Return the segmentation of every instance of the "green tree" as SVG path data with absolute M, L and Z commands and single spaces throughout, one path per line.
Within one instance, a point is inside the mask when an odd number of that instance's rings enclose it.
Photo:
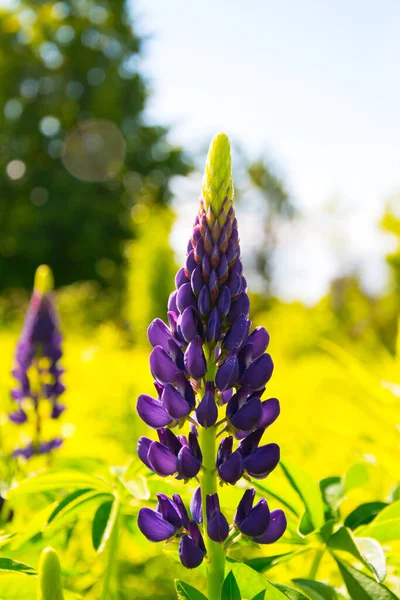
M 69 0 L 46 2 L 25 0 L 11 10 L 0 9 L 0 274 L 0 289 L 19 287 L 31 288 L 33 271 L 41 263 L 51 264 L 58 286 L 81 280 L 94 280 L 119 291 L 123 290 L 126 243 L 136 235 L 131 213 L 139 205 L 162 206 L 170 201 L 170 181 L 172 176 L 186 173 L 191 169 L 182 151 L 168 145 L 166 128 L 147 124 L 143 113 L 149 89 L 140 67 L 142 41 L 136 33 L 123 0 Z

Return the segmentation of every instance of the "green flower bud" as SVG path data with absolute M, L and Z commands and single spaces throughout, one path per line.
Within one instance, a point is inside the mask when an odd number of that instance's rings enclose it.
M 210 145 L 207 157 L 205 172 L 203 180 L 202 193 L 203 206 L 207 214 L 207 218 L 212 226 L 217 218 L 221 228 L 225 223 L 227 214 L 229 210 L 233 205 L 234 190 L 233 186 L 230 142 L 228 136 L 223 133 L 218 133 L 213 139 Z
M 57 552 L 49 547 L 42 551 L 39 561 L 38 572 L 39 579 L 38 600 L 64 600 L 61 578 L 61 567 Z
M 39 293 L 42 295 L 46 295 L 54 289 L 54 279 L 52 271 L 48 265 L 42 265 L 37 268 L 35 275 L 34 284 L 34 291 Z

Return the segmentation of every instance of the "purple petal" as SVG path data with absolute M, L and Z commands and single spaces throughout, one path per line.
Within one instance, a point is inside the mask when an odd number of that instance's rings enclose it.
M 203 520 L 202 511 L 201 489 L 199 486 L 195 491 L 191 499 L 190 504 L 190 510 L 192 517 L 196 523 L 201 524 Z
M 20 408 L 16 411 L 14 411 L 9 414 L 8 417 L 10 421 L 16 424 L 22 424 L 26 422 L 27 420 L 27 416 L 24 410 Z
M 198 567 L 202 563 L 205 554 L 201 548 L 195 543 L 193 539 L 186 534 L 184 534 L 181 539 L 179 545 L 179 556 L 182 563 L 186 568 L 191 569 Z
M 241 292 L 237 298 L 237 299 L 232 302 L 230 310 L 228 314 L 228 320 L 233 323 L 239 315 L 244 314 L 248 316 L 250 308 L 250 301 L 248 296 L 245 292 Z
M 246 518 L 240 523 L 239 527 L 241 532 L 251 537 L 261 536 L 266 530 L 270 521 L 270 513 L 268 505 L 264 497 L 250 510 L 250 511 Z
M 176 461 L 177 469 L 180 475 L 186 480 L 190 479 L 198 474 L 201 466 L 201 460 L 194 456 L 191 450 L 188 446 L 183 446 L 179 452 Z
M 242 431 L 251 431 L 256 427 L 260 420 L 262 416 L 262 407 L 260 399 L 258 397 L 254 397 L 245 403 L 243 407 L 238 410 L 231 418 L 230 421 L 235 428 Z
M 158 501 L 156 510 L 161 514 L 164 519 L 170 523 L 178 530 L 182 525 L 182 519 L 179 511 L 175 503 L 163 493 L 157 493 L 157 499 Z
M 234 523 L 239 526 L 243 520 L 247 517 L 253 505 L 254 500 L 256 492 L 254 488 L 248 488 L 244 493 L 240 501 L 236 511 L 234 519 Z
M 143 535 L 150 541 L 155 542 L 164 541 L 172 537 L 176 532 L 176 528 L 162 517 L 161 514 L 148 508 L 141 508 L 138 515 L 138 526 Z
M 278 509 L 271 512 L 270 517 L 270 521 L 267 529 L 263 535 L 254 539 L 258 544 L 270 544 L 276 542 L 284 533 L 286 529 L 287 523 L 286 517 L 283 511 Z
M 185 273 L 185 271 L 183 267 L 178 270 L 178 271 L 175 277 L 175 285 L 178 290 L 181 286 L 189 281 Z
M 253 360 L 257 358 L 263 354 L 269 345 L 270 337 L 267 331 L 262 327 L 256 327 L 250 334 L 248 338 L 249 343 L 253 344 Z
M 194 379 L 198 379 L 204 376 L 207 370 L 207 366 L 204 354 L 202 347 L 202 342 L 200 337 L 196 336 L 189 344 L 185 352 L 184 359 L 185 368 L 188 372 Z
M 220 511 L 219 509 L 216 509 L 210 519 L 208 519 L 207 527 L 207 531 L 210 539 L 216 542 L 222 542 L 226 540 L 229 534 L 229 525 L 224 515 Z
M 150 446 L 148 454 L 148 459 L 154 471 L 156 472 L 161 476 L 166 476 L 175 474 L 177 471 L 176 456 L 165 446 L 159 442 L 153 442 Z
M 280 458 L 280 450 L 278 444 L 272 443 L 259 448 L 248 456 L 244 458 L 244 467 L 249 475 L 257 479 L 262 479 L 268 476 L 275 468 L 279 462 Z
M 176 302 L 177 292 L 176 290 L 172 292 L 171 293 L 168 300 L 168 311 L 176 313 L 178 313 L 177 303 Z
M 218 388 L 222 391 L 226 390 L 234 386 L 237 382 L 239 374 L 239 370 L 238 359 L 235 351 L 227 356 L 224 363 L 219 367 L 217 372 L 215 381 Z
M 187 511 L 182 499 L 179 494 L 173 494 L 172 498 L 180 516 L 181 522 L 182 520 L 183 527 L 187 529 L 189 526 L 189 519 Z
M 192 291 L 191 284 L 189 283 L 184 283 L 179 289 L 177 293 L 176 301 L 177 307 L 181 314 L 187 307 L 191 306 L 196 307 L 197 302 L 195 297 Z
M 151 470 L 153 470 L 153 468 L 148 458 L 148 454 L 150 446 L 153 442 L 154 441 L 144 436 L 143 436 L 139 438 L 137 445 L 137 453 L 141 461 Z
M 208 320 L 207 324 L 206 333 L 206 338 L 209 343 L 215 343 L 219 341 L 221 334 L 222 328 L 222 324 L 220 315 L 217 308 L 214 308 L 211 313 Z
M 224 350 L 230 351 L 235 348 L 240 349 L 243 344 L 247 339 L 250 323 L 245 314 L 241 314 L 236 320 L 226 334 L 222 346 Z
M 182 314 L 179 320 L 180 325 L 182 334 L 187 343 L 191 342 L 198 334 L 202 338 L 204 331 L 202 322 L 199 314 L 197 310 L 192 307 L 188 307 Z
M 280 406 L 279 402 L 276 398 L 272 398 L 262 402 L 262 416 L 260 421 L 258 427 L 262 428 L 266 428 L 272 424 L 278 417 L 280 413 Z
M 174 419 L 180 419 L 189 414 L 191 410 L 191 407 L 188 403 L 174 387 L 172 384 L 167 384 L 164 389 L 161 399 L 163 405 L 168 414 Z M 164 423 L 161 427 L 168 424 L 169 423 Z
M 231 295 L 228 287 L 225 284 L 221 289 L 217 303 L 217 307 L 220 314 L 224 318 L 229 312 L 231 304 Z
M 244 471 L 243 460 L 241 453 L 237 449 L 230 457 L 221 464 L 218 468 L 218 473 L 222 480 L 233 485 L 242 477 Z
M 269 380 L 271 378 L 274 366 L 271 356 L 268 354 L 264 354 L 252 362 L 240 379 L 241 386 L 247 386 L 253 390 L 258 390 L 264 386 Z
M 150 366 L 153 376 L 162 384 L 172 383 L 176 381 L 181 372 L 166 351 L 160 346 L 156 346 L 152 351 L 150 357 Z
M 218 416 L 218 409 L 215 401 L 214 386 L 212 382 L 206 382 L 206 391 L 204 396 L 197 408 L 196 412 L 196 416 L 198 421 L 200 425 L 206 428 L 211 427 L 216 423 Z
M 200 312 L 203 317 L 207 317 L 210 312 L 211 308 L 211 300 L 208 286 L 207 285 L 203 285 L 198 298 L 198 307 Z
M 161 319 L 157 318 L 152 321 L 153 322 L 149 325 L 147 333 L 150 344 L 154 347 L 157 346 L 161 346 L 168 353 L 168 342 L 172 339 L 172 335 L 170 330 L 164 322 Z
M 139 396 L 137 403 L 137 411 L 141 419 L 149 426 L 156 429 L 169 425 L 173 420 L 164 408 L 161 402 L 147 395 L 143 394 Z

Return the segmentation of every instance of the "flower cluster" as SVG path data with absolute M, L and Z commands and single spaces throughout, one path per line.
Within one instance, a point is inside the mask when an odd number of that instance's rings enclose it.
M 59 360 L 62 355 L 61 343 L 62 339 L 52 295 L 53 282 L 51 270 L 46 265 L 42 265 L 36 272 L 34 289 L 26 316 L 21 335 L 16 347 L 15 358 L 15 364 L 12 372 L 17 382 L 17 387 L 11 391 L 11 395 L 18 407 L 9 414 L 9 420 L 15 424 L 21 425 L 27 422 L 29 409 L 33 409 L 35 421 L 35 432 L 34 439 L 24 447 L 16 449 L 12 455 L 16 457 L 21 456 L 27 459 L 36 454 L 44 454 L 59 447 L 62 443 L 62 437 L 56 437 L 48 441 L 41 441 L 41 425 L 42 417 L 41 404 L 47 401 L 50 407 L 50 419 L 57 419 L 65 409 L 65 405 L 60 402 L 59 397 L 66 390 L 60 378 L 63 372 L 59 365 Z
M 263 479 L 278 465 L 280 457 L 279 445 L 272 443 L 260 445 L 264 432 L 278 417 L 280 410 L 277 398 L 262 399 L 273 370 L 273 361 L 268 353 L 269 335 L 262 326 L 252 330 L 249 318 L 250 303 L 242 265 L 237 220 L 234 213 L 229 141 L 220 133 L 214 140 L 209 153 L 199 210 L 188 245 L 185 266 L 178 271 L 175 279 L 176 289 L 171 293 L 168 304 L 168 325 L 157 318 L 149 326 L 148 337 L 153 349 L 150 356 L 150 368 L 155 381 L 156 396 L 140 395 L 137 404 L 138 413 L 145 423 L 157 431 L 158 442 L 143 436 L 138 443 L 138 455 L 147 467 L 161 476 L 173 476 L 186 482 L 192 478 L 202 481 L 202 472 L 215 470 L 221 484 L 235 484 L 241 477 Z M 160 494 L 156 512 L 144 509 L 140 512 L 139 527 L 149 540 L 155 541 L 156 519 L 164 540 L 181 535 L 180 554 L 183 564 L 194 566 L 187 556 L 191 549 L 198 560 L 206 551 L 199 529 L 193 524 L 202 522 L 198 490 L 192 503 L 193 522 L 183 515 L 181 499 L 168 500 Z M 283 535 L 286 524 L 282 511 L 270 513 L 264 498 L 253 509 L 254 490 L 248 490 L 239 506 L 234 526 L 260 544 Z M 229 526 L 220 509 L 217 493 L 206 491 L 207 537 L 221 543 L 229 537 Z M 215 431 L 214 440 L 223 434 L 213 464 L 206 464 L 203 458 L 202 433 L 205 429 Z M 173 434 L 172 429 L 180 429 L 187 423 L 190 428 L 189 436 Z M 259 528 L 252 526 L 253 521 L 259 519 Z

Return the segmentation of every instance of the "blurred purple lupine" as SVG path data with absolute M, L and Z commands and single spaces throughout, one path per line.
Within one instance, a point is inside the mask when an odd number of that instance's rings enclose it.
M 42 265 L 36 271 L 34 288 L 29 307 L 25 319 L 21 335 L 16 347 L 14 367 L 12 373 L 17 382 L 17 387 L 11 391 L 11 395 L 18 407 L 9 414 L 9 420 L 15 424 L 21 425 L 28 421 L 28 412 L 33 408 L 34 416 L 34 433 L 32 441 L 24 447 L 15 449 L 12 456 L 28 459 L 35 454 L 45 454 L 61 446 L 63 440 L 59 436 L 47 441 L 42 441 L 42 425 L 41 406 L 46 400 L 49 405 L 50 419 L 57 419 L 65 409 L 65 405 L 60 402 L 59 398 L 65 390 L 61 377 L 63 370 L 59 365 L 59 361 L 62 355 L 61 343 L 62 339 L 52 293 L 53 285 L 53 277 L 49 267 Z
M 139 395 L 137 410 L 141 418 L 158 433 L 159 442 L 143 436 L 138 443 L 138 455 L 147 467 L 162 476 L 172 476 L 187 481 L 194 477 L 200 484 L 192 499 L 191 510 L 194 522 L 203 526 L 204 543 L 184 525 L 173 522 L 163 514 L 156 517 L 150 509 L 141 509 L 139 516 L 139 527 L 149 540 L 181 537 L 180 556 L 184 566 L 197 566 L 207 550 L 211 561 L 217 545 L 222 545 L 230 536 L 229 525 L 219 506 L 216 483 L 234 485 L 242 477 L 260 479 L 265 477 L 277 466 L 280 456 L 279 445 L 272 443 L 260 445 L 263 434 L 279 415 L 279 402 L 276 398 L 262 399 L 274 368 L 272 358 L 267 352 L 270 336 L 262 326 L 252 330 L 249 318 L 250 303 L 243 271 L 237 221 L 234 210 L 229 139 L 220 133 L 213 141 L 209 153 L 199 210 L 188 245 L 185 263 L 175 277 L 175 290 L 171 293 L 168 303 L 168 325 L 158 318 L 149 325 L 148 337 L 153 349 L 150 356 L 150 369 L 155 380 L 156 396 Z M 254 491 L 248 490 L 239 506 L 233 529 L 261 543 L 282 535 L 287 525 L 281 510 L 273 518 L 264 498 L 253 509 Z M 191 430 L 188 437 L 173 434 L 171 429 L 184 427 L 189 422 Z M 208 594 L 220 593 L 211 584 Z M 222 432 L 227 434 L 217 445 L 216 440 Z M 159 533 L 155 534 L 156 521 L 160 522 Z M 201 495 L 207 499 L 202 508 Z M 151 521 L 155 530 L 145 524 Z M 252 525 L 260 519 L 259 527 Z

